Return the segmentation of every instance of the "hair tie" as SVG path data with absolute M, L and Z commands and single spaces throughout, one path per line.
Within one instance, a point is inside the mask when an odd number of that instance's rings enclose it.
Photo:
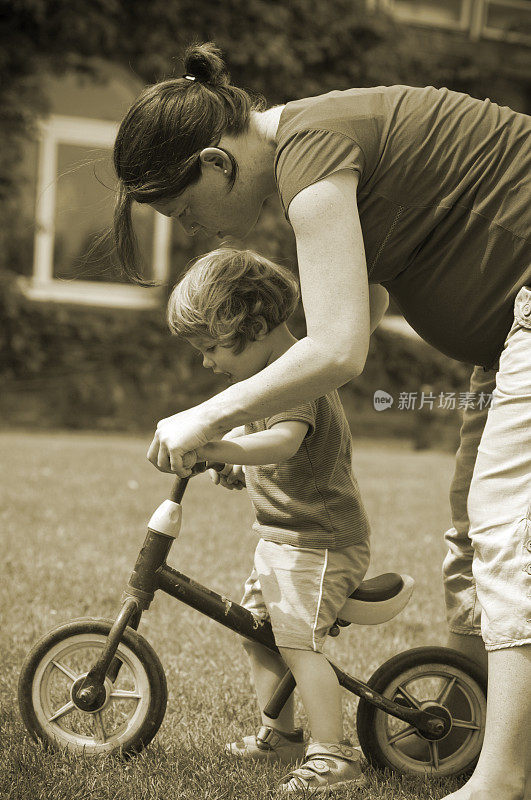
M 189 74 L 185 74 L 181 77 L 190 81 L 195 81 L 197 80 L 196 76 Z

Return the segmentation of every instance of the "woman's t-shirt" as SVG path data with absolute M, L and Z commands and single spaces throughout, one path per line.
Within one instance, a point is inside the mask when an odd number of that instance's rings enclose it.
M 275 166 L 278 191 L 287 216 L 291 200 L 304 188 L 342 169 L 352 169 L 359 174 L 357 196 L 370 283 L 381 283 L 388 290 L 413 328 L 427 341 L 452 358 L 489 367 L 496 363 L 513 318 L 512 305 L 519 288 L 531 280 L 529 233 L 531 222 L 531 117 L 494 104 L 445 89 L 386 86 L 335 92 L 286 104 L 279 122 Z

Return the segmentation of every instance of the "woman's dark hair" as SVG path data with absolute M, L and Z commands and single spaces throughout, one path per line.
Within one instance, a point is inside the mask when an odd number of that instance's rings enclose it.
M 248 129 L 251 110 L 263 110 L 266 102 L 261 98 L 253 100 L 247 92 L 230 84 L 230 77 L 219 49 L 212 42 L 186 48 L 184 59 L 186 77 L 165 80 L 146 88 L 131 106 L 120 126 L 114 146 L 114 165 L 119 182 L 114 215 L 114 236 L 118 256 L 125 273 L 142 284 L 137 269 L 137 246 L 131 218 L 132 202 L 151 203 L 176 197 L 188 186 L 198 180 L 201 173 L 200 152 L 206 147 L 215 146 L 225 133 L 239 134 Z M 229 152 L 233 164 L 232 181 L 237 176 L 237 165 Z

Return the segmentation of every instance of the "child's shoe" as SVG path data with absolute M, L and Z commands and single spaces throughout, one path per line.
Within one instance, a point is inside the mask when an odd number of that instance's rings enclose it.
M 365 786 L 366 780 L 361 771 L 358 751 L 346 740 L 340 743 L 328 743 L 312 742 L 307 748 L 305 761 L 301 766 L 294 769 L 283 778 L 280 787 L 282 794 L 294 797 L 298 795 L 304 797 L 312 797 L 317 794 L 323 793 L 346 784 L 353 786 Z
M 225 745 L 225 753 L 249 760 L 260 760 L 293 762 L 304 758 L 304 741 L 302 729 L 296 729 L 293 733 L 287 734 L 268 726 L 262 726 L 256 735 L 248 736 L 239 741 Z

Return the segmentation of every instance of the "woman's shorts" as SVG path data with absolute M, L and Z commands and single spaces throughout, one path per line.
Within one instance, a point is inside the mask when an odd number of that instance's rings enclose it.
M 270 619 L 277 646 L 290 648 L 321 651 L 327 635 L 346 599 L 362 581 L 369 564 L 370 550 L 368 541 L 337 550 L 312 548 L 301 548 L 260 539 L 256 547 L 253 569 L 245 584 L 244 595 L 240 604 L 262 619 Z
M 445 534 L 449 549 L 443 566 L 449 626 L 456 633 L 472 634 L 481 632 L 487 651 L 531 643 L 531 289 L 524 286 L 516 297 L 514 322 L 506 339 L 496 376 L 491 406 L 487 413 L 465 412 L 456 469 L 451 491 L 453 527 Z M 490 376 L 475 368 L 470 389 L 476 392 L 482 380 L 485 388 Z

